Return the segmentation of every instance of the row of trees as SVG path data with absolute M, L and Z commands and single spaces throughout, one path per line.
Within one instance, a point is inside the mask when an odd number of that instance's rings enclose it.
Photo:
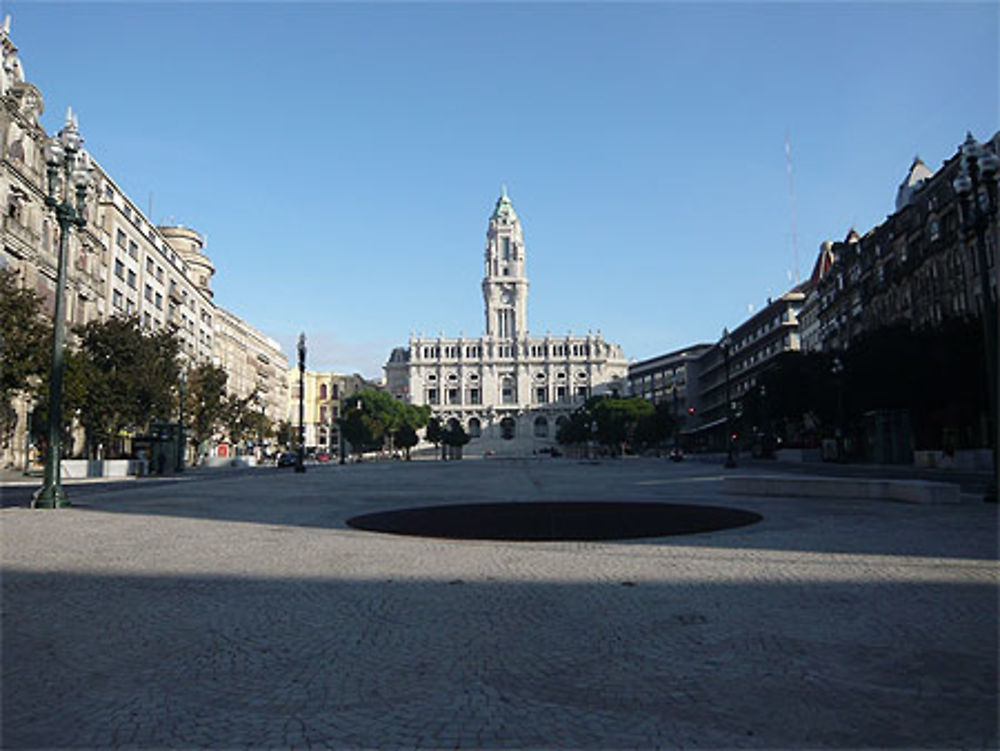
M 64 430 L 68 438 L 74 418 L 85 434 L 84 454 L 89 458 L 110 458 L 124 453 L 122 436 L 146 434 L 157 423 L 177 422 L 180 412 L 181 376 L 180 343 L 172 333 L 143 331 L 137 319 L 116 317 L 73 328 L 73 346 L 67 348 L 63 395 Z M 3 365 L 0 369 L 0 427 L 5 445 L 9 445 L 16 426 L 15 398 L 28 397 L 35 405 L 31 428 L 37 446 L 47 441 L 48 379 L 52 353 L 52 326 L 42 312 L 42 301 L 33 291 L 18 288 L 15 274 L 5 269 L 0 272 L 0 339 Z M 201 363 L 188 369 L 184 414 L 188 440 L 200 445 L 218 435 L 234 442 L 266 440 L 275 430 L 254 395 L 239 397 L 228 392 L 226 371 L 210 363 Z
M 657 449 L 673 442 L 678 424 L 676 418 L 670 411 L 670 405 L 665 403 L 654 405 L 642 397 L 625 398 L 597 396 L 589 399 L 558 427 L 556 440 L 562 445 L 584 444 L 593 440 L 613 453 L 621 454 L 649 449 Z
M 385 391 L 365 390 L 345 400 L 338 424 L 344 439 L 349 442 L 354 452 L 359 453 L 386 449 L 391 452 L 402 449 L 408 461 L 410 457 L 410 451 L 419 441 L 417 430 L 428 425 L 431 407 L 406 404 L 398 401 Z
M 442 459 L 458 455 L 458 449 L 470 441 L 470 437 L 457 421 L 443 423 L 436 418 L 431 418 L 430 406 L 405 404 L 383 391 L 367 390 L 354 395 L 345 401 L 343 414 L 338 422 L 342 435 L 356 454 L 368 451 L 402 451 L 406 459 L 410 460 L 410 450 L 419 443 L 418 429 L 425 428 L 425 438 L 441 450 Z

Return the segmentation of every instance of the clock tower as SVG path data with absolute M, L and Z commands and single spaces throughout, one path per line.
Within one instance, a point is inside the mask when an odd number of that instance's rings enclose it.
M 527 297 L 529 284 L 525 274 L 525 263 L 524 248 L 520 223 L 504 187 L 489 220 L 485 253 L 485 273 L 482 285 L 485 306 L 486 334 L 498 339 L 513 339 L 527 336 Z

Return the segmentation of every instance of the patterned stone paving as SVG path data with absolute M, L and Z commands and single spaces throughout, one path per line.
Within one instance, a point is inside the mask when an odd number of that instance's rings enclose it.
M 66 512 L 2 509 L 2 748 L 992 748 L 997 746 L 997 509 L 974 501 L 940 507 L 852 501 L 723 497 L 716 468 L 645 460 L 588 465 L 552 460 L 544 462 L 395 463 L 316 468 L 302 476 L 265 469 L 214 479 L 192 473 L 172 484 L 88 494 Z M 622 542 L 507 542 L 424 539 L 355 531 L 343 523 L 354 515 L 407 506 L 511 500 L 638 500 L 734 506 L 764 515 L 758 524 L 720 532 Z

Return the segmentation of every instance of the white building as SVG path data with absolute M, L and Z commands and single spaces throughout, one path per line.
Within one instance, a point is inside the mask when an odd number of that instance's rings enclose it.
M 499 454 L 524 455 L 554 445 L 557 426 L 591 394 L 615 391 L 623 394 L 628 365 L 619 346 L 604 340 L 600 334 L 532 337 L 528 333 L 526 255 L 520 222 L 504 189 L 488 221 L 483 288 L 486 335 L 476 338 L 454 338 L 411 336 L 408 346 L 395 349 L 385 367 L 387 388 L 396 397 L 410 403 L 431 405 L 434 416 L 446 423 L 459 423 L 473 439 L 465 451 L 472 453 L 491 450 Z

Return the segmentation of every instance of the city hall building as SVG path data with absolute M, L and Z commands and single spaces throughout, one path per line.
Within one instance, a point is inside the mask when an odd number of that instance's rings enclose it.
M 491 452 L 502 455 L 528 455 L 554 445 L 557 428 L 591 394 L 624 392 L 628 367 L 620 346 L 604 340 L 600 334 L 533 337 L 528 336 L 526 255 L 520 222 L 505 189 L 489 218 L 486 240 L 484 277 L 482 283 L 485 314 L 485 334 L 477 338 L 455 338 L 411 336 L 408 346 L 394 349 L 385 367 L 387 388 L 392 395 L 408 403 L 431 406 L 433 416 L 446 424 L 460 424 L 471 438 L 466 453 Z

